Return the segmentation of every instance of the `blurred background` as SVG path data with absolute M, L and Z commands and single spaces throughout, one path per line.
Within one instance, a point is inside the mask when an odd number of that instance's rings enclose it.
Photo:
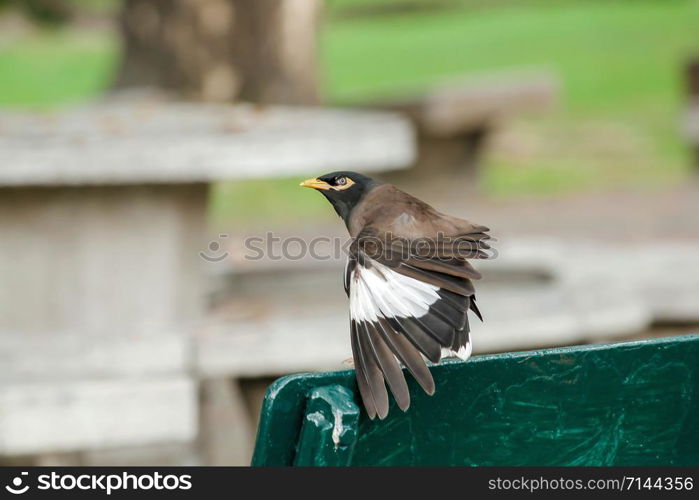
M 346 230 L 320 194 L 297 187 L 301 179 L 341 169 L 357 170 L 393 182 L 441 210 L 488 225 L 497 239 L 498 258 L 477 265 L 484 272 L 478 299 L 486 321 L 474 327 L 474 350 L 483 353 L 699 332 L 699 1 L 695 0 L 324 0 L 0 0 L 0 464 L 74 465 L 191 464 L 237 465 L 249 463 L 261 400 L 271 380 L 292 372 L 348 368 L 347 302 L 341 284 L 344 256 L 327 240 L 316 246 L 319 235 L 344 241 Z

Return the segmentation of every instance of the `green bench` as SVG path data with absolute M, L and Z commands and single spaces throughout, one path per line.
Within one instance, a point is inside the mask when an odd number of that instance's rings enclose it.
M 405 414 L 393 404 L 387 419 L 370 421 L 360 406 L 353 371 L 294 375 L 281 378 L 269 388 L 264 401 L 252 465 L 261 466 L 540 465 L 593 466 L 618 465 L 699 465 L 699 334 L 605 345 L 591 345 L 475 357 L 467 362 L 448 360 L 431 368 L 437 387 L 435 396 L 426 396 L 409 376 L 412 405 Z

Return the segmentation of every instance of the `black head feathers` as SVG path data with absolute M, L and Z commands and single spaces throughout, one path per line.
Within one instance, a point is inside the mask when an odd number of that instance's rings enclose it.
M 300 185 L 318 190 L 328 199 L 340 217 L 348 224 L 350 214 L 354 208 L 370 190 L 378 184 L 378 181 L 358 173 L 350 171 L 338 171 L 323 175 L 317 178 L 304 181 Z

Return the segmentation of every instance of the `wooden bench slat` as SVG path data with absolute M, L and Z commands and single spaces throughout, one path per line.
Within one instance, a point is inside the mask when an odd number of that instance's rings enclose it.
M 191 442 L 197 435 L 196 386 L 193 380 L 185 376 L 169 376 L 165 377 L 133 378 L 0 385 L 0 455 L 10 456 L 151 444 Z

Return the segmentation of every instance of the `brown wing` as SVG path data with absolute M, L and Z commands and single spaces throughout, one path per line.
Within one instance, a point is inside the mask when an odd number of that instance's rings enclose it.
M 350 223 L 366 225 L 357 234 L 352 246 L 345 275 L 345 288 L 350 298 L 353 349 L 359 389 L 369 416 L 383 418 L 389 413 L 385 380 L 401 409 L 407 409 L 410 399 L 402 372 L 396 369 L 397 360 L 404 364 L 428 394 L 434 393 L 434 382 L 421 354 L 436 364 L 441 358 L 443 349 L 452 351 L 465 360 L 471 353 L 470 330 L 467 314 L 469 309 L 482 319 L 475 302 L 475 292 L 472 281 L 481 277 L 466 259 L 487 257 L 488 228 L 441 214 L 422 202 L 408 196 L 383 204 L 384 210 L 366 210 Z M 421 252 L 416 246 L 423 243 Z M 395 194 L 394 190 L 384 194 Z

